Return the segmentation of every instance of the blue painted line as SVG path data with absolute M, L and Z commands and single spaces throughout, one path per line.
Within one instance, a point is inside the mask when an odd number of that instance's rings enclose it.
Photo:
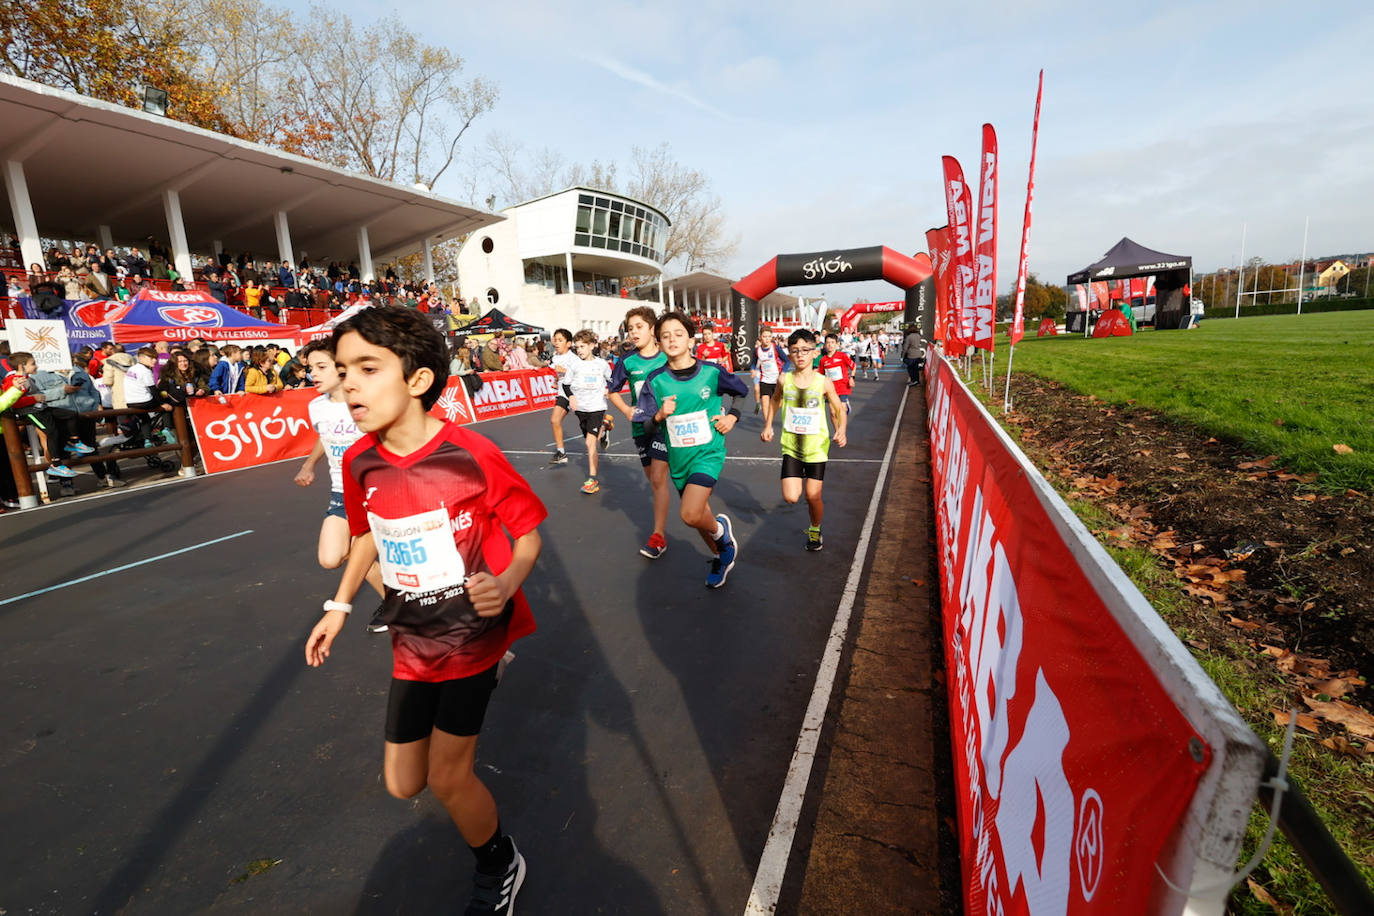
M 13 597 L 0 600 L 0 607 L 5 605 L 112 574 L 216 544 L 253 533 L 252 529 L 230 535 L 114 568 Z

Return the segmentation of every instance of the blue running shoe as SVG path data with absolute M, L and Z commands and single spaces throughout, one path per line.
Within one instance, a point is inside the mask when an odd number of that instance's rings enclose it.
M 89 455 L 93 453 L 94 449 L 80 442 L 69 443 L 66 447 L 66 452 L 79 456 Z
M 717 539 L 718 555 L 711 560 L 711 568 L 706 581 L 707 588 L 717 588 L 723 586 L 729 573 L 735 564 L 737 556 L 737 544 L 733 536 L 732 525 L 727 516 L 722 514 L 715 517 L 724 529 L 723 537 Z

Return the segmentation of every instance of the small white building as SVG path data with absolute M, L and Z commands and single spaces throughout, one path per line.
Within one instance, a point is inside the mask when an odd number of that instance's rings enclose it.
M 501 210 L 506 219 L 472 233 L 459 250 L 457 264 L 465 300 L 476 299 L 482 311 L 495 306 L 514 319 L 550 330 L 589 328 L 602 337 L 616 332 L 627 310 L 638 303 L 622 285 L 622 277 L 655 277 L 661 303 L 663 254 L 670 227 L 668 218 L 654 207 L 628 197 L 584 187 L 575 187 Z

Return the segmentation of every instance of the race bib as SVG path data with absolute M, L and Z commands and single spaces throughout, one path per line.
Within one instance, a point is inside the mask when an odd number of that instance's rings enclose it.
M 826 377 L 833 381 L 840 381 L 843 377 L 843 369 L 839 366 L 830 366 L 825 369 Z
M 465 566 L 455 543 L 447 510 L 441 508 L 400 519 L 384 519 L 372 513 L 368 514 L 369 525 L 376 545 L 383 582 L 388 586 L 399 591 L 413 593 L 429 592 L 462 584 L 465 578 Z
M 669 442 L 674 448 L 685 448 L 703 445 L 712 441 L 714 431 L 705 410 L 684 414 L 674 414 L 666 418 Z
M 783 425 L 785 431 L 800 435 L 806 435 L 824 431 L 823 412 L 819 407 L 806 408 L 794 407 L 788 407 Z

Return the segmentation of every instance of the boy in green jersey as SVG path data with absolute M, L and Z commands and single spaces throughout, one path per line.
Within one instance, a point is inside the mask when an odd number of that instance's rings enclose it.
M 699 361 L 692 355 L 691 342 L 696 330 L 694 322 L 682 312 L 669 311 L 657 319 L 655 333 L 668 361 L 647 376 L 640 390 L 635 415 L 650 436 L 662 428 L 666 438 L 669 474 L 681 497 L 680 515 L 684 523 L 697 531 L 714 555 L 705 585 L 713 589 L 723 586 L 737 556 L 737 545 L 728 516 L 713 514 L 708 499 L 722 471 L 726 453 L 724 437 L 735 425 L 740 414 L 733 400 L 747 396 L 749 389 L 739 378 L 715 363 Z M 729 409 L 723 409 L 722 395 L 731 397 Z
M 781 450 L 783 455 L 781 477 L 782 496 L 787 503 L 794 504 L 801 498 L 804 483 L 811 525 L 807 530 L 806 550 L 814 552 L 822 549 L 821 525 L 824 513 L 822 489 L 831 438 L 824 416 L 824 407 L 828 405 L 834 430 L 833 441 L 842 448 L 846 445 L 847 413 L 832 381 L 815 369 L 812 358 L 817 346 L 813 332 L 801 328 L 788 337 L 788 352 L 794 370 L 784 375 L 763 408 L 763 429 L 759 436 L 765 443 L 773 440 L 773 419 L 780 411 L 782 416 Z
M 654 327 L 657 317 L 651 306 L 640 306 L 627 311 L 625 318 L 627 335 L 636 350 L 616 363 L 609 385 L 609 400 L 632 424 L 632 433 L 642 467 L 651 487 L 653 498 L 653 530 L 645 546 L 640 548 L 640 553 L 647 558 L 656 559 L 666 551 L 665 530 L 669 500 L 668 477 L 668 455 L 665 437 L 661 429 L 651 436 L 645 432 L 643 423 L 634 421 L 634 409 L 619 392 L 627 382 L 631 385 L 630 400 L 636 404 L 648 374 L 667 363 L 667 357 L 660 348 L 655 337 Z

